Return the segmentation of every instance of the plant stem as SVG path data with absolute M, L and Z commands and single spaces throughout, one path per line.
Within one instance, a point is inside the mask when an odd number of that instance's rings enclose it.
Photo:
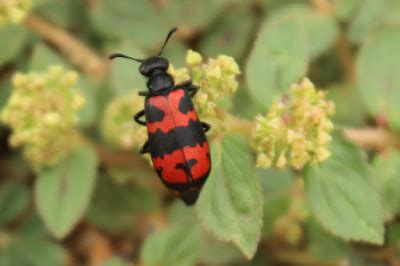
M 99 80 L 103 79 L 108 71 L 108 65 L 107 60 L 98 56 L 89 48 L 77 39 L 63 29 L 51 24 L 39 17 L 32 14 L 29 14 L 24 21 L 26 27 L 40 35 L 45 40 L 59 49 L 61 53 L 65 55 L 70 62 L 84 72 Z

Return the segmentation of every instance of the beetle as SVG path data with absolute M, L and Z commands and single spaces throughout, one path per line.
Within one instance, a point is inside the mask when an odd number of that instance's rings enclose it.
M 211 162 L 209 144 L 205 134 L 210 128 L 210 124 L 200 121 L 191 98 L 197 93 L 198 87 L 193 84 L 191 80 L 175 85 L 173 77 L 167 72 L 169 65 L 169 60 L 161 56 L 168 41 L 177 28 L 173 27 L 168 33 L 160 52 L 156 55 L 143 59 L 133 58 L 120 53 L 111 54 L 110 59 L 119 58 L 126 58 L 140 63 L 139 71 L 147 80 L 147 91 L 140 91 L 138 95 L 145 96 L 145 108 L 134 115 L 134 120 L 139 124 L 147 127 L 148 139 L 140 150 L 141 154 L 150 153 L 154 169 L 165 186 L 188 205 L 194 204 L 198 198 L 201 188 L 210 174 L 211 168 Z

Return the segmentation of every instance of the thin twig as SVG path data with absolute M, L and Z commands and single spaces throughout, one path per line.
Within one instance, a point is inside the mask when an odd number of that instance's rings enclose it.
M 336 45 L 336 49 L 338 57 L 338 58 L 343 69 L 346 80 L 351 83 L 354 82 L 355 78 L 355 65 L 353 55 L 351 49 L 351 45 L 344 32 L 340 32 Z
M 51 24 L 39 17 L 31 14 L 26 17 L 24 22 L 25 26 L 37 33 L 44 39 L 59 49 L 61 53 L 67 57 L 69 61 L 84 72 L 99 80 L 103 79 L 108 71 L 108 65 L 107 60 L 102 58 L 97 55 L 89 48 L 77 39 L 63 29 Z

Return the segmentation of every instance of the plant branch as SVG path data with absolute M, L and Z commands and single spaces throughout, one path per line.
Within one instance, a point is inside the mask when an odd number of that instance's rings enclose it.
M 353 55 L 351 49 L 351 45 L 344 32 L 340 32 L 339 35 L 336 45 L 336 49 L 338 57 L 338 58 L 343 69 L 345 77 L 348 82 L 354 82 L 355 78 L 355 71 L 354 60 Z
M 28 15 L 24 21 L 26 27 L 40 35 L 45 40 L 59 49 L 61 53 L 65 55 L 70 62 L 84 72 L 99 80 L 103 79 L 108 71 L 108 65 L 107 60 L 98 56 L 89 48 L 73 36 L 65 31 L 65 30 L 49 23 L 41 18 L 32 14 Z

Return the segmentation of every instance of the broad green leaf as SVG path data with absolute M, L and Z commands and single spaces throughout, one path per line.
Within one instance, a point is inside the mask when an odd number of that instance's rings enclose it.
M 335 15 L 341 20 L 343 21 L 347 21 L 353 17 L 363 2 L 363 0 L 334 0 Z
M 265 195 L 274 195 L 279 194 L 286 193 L 292 188 L 294 179 L 295 179 L 295 175 L 292 170 L 286 169 L 275 169 L 271 168 L 267 169 L 258 168 L 257 171 L 260 177 L 263 189 Z
M 148 266 L 157 266 L 161 265 L 166 266 L 173 266 L 177 265 L 182 266 L 189 266 L 194 265 L 198 257 L 198 252 L 201 244 L 200 241 L 200 228 L 195 225 L 191 226 L 171 226 L 161 231 L 155 232 L 148 236 L 142 246 L 140 253 L 141 264 Z
M 131 93 L 133 89 L 139 90 L 146 90 L 146 84 L 145 80 L 139 72 L 139 63 L 130 60 L 122 59 L 117 59 L 112 61 L 111 77 L 110 84 L 112 90 L 116 96 L 123 96 Z M 145 56 L 143 51 L 139 49 L 136 45 L 130 42 L 125 42 L 119 46 L 111 49 L 136 58 L 144 58 Z
M 388 8 L 388 4 L 394 0 L 382 0 L 378 1 L 374 0 L 363 0 L 362 4 L 358 5 L 359 9 L 356 13 L 350 24 L 348 33 L 351 41 L 359 43 L 365 41 L 369 35 L 381 25 L 383 21 L 385 16 L 385 12 Z
M 307 70 L 307 66 L 309 54 L 307 33 L 304 25 L 303 18 L 291 13 L 282 13 L 278 16 L 276 14 L 273 20 L 267 20 L 262 24 L 260 32 L 252 52 L 247 63 L 246 73 L 247 83 L 249 87 L 249 91 L 254 101 L 262 108 L 268 108 L 276 95 L 288 89 L 290 85 L 304 76 Z
M 394 150 L 389 152 L 379 155 L 374 158 L 373 165 L 374 174 L 376 179 L 381 197 L 381 201 L 386 221 L 387 220 L 393 218 L 397 215 L 400 210 L 400 152 Z
M 172 25 L 187 27 L 193 29 L 201 29 L 209 24 L 219 15 L 221 15 L 227 5 L 238 0 L 217 0 L 219 1 L 211 0 L 195 0 L 189 1 L 175 0 L 171 0 L 164 5 L 162 9 L 165 14 L 166 20 Z
M 66 63 L 63 60 L 63 59 L 44 43 L 40 43 L 35 46 L 35 47 L 33 51 L 33 55 L 31 59 L 30 65 L 30 69 L 34 71 L 46 71 L 50 65 L 61 65 L 65 67 L 68 67 Z
M 80 148 L 72 153 L 69 157 L 55 166 L 46 168 L 40 171 L 38 178 L 35 184 L 35 201 L 38 211 L 51 233 L 58 238 L 66 236 L 83 215 L 87 208 L 95 185 L 96 170 L 97 166 L 96 160 L 96 156 L 93 151 L 87 148 Z
M 51 242 L 44 237 L 35 237 L 20 235 L 10 235 L 10 242 L 0 248 L 0 265 L 5 266 L 21 266 L 25 265 L 34 266 L 60 266 L 65 264 L 65 253 L 63 249 L 56 244 Z
M 40 0 L 43 3 L 36 3 L 38 0 L 34 0 L 34 11 L 42 17 L 51 22 L 60 26 L 65 27 L 79 26 L 81 31 L 87 22 L 85 15 L 85 7 L 83 1 L 79 0 Z
M 157 194 L 153 191 L 147 188 L 131 182 L 127 183 L 118 183 L 114 181 L 108 176 L 100 175 L 98 180 L 94 196 L 88 211 L 87 214 L 87 220 L 104 230 L 115 232 L 121 232 L 133 227 L 136 220 L 135 216 L 154 211 L 160 204 L 160 200 Z M 152 176 L 145 176 L 151 178 L 156 178 Z
M 261 187 L 259 179 L 255 172 L 253 160 L 248 146 L 243 138 L 235 135 L 226 135 L 222 141 L 213 143 L 211 150 L 212 154 L 213 169 L 203 189 L 197 204 L 196 209 L 199 218 L 205 229 L 219 239 L 226 241 L 231 241 L 237 245 L 247 258 L 252 258 L 255 252 L 261 235 L 262 215 L 262 202 Z
M 381 31 L 367 43 L 363 47 L 357 61 L 357 86 L 359 93 L 369 112 L 372 116 L 383 115 L 387 116 L 390 126 L 399 131 L 400 127 L 399 105 L 400 99 L 400 67 L 399 69 L 400 55 L 398 48 L 400 45 L 400 28 L 387 28 Z
M 28 189 L 22 184 L 15 182 L 4 183 L 0 188 L 0 226 L 4 225 L 12 220 L 18 216 L 25 209 L 26 209 L 29 203 L 29 197 L 30 197 Z
M 102 0 L 99 5 L 95 7 L 91 13 L 90 20 L 95 30 L 104 36 L 111 39 L 124 40 L 131 40 L 143 47 L 149 48 L 156 47 L 162 43 L 169 29 L 173 26 L 166 23 L 165 16 L 161 10 L 154 5 L 151 1 L 145 0 L 137 0 L 133 1 L 129 0 L 120 0 L 116 1 L 112 0 Z
M 205 36 L 201 39 L 200 46 L 200 50 L 208 56 L 213 57 L 220 54 L 230 55 L 236 59 L 240 59 L 245 51 L 243 50 L 247 47 L 251 33 L 254 29 L 255 18 L 250 5 L 246 1 L 229 9 L 229 11 L 219 18 L 215 25 L 205 32 Z
M 307 167 L 305 171 L 305 181 L 306 193 L 308 197 L 311 210 L 319 223 L 327 230 L 333 234 L 347 240 L 363 241 L 376 244 L 382 244 L 383 240 L 383 215 L 378 193 L 365 159 L 362 153 L 357 147 L 343 139 L 339 134 L 335 134 L 333 144 L 329 147 L 332 154 L 330 158 L 320 164 Z
M 175 202 L 169 206 L 168 213 L 168 219 L 169 223 L 176 224 L 196 224 L 198 219 L 197 218 L 194 209 L 187 206 L 180 200 L 175 200 Z
M 359 92 L 353 85 L 347 84 L 341 84 L 329 88 L 328 99 L 335 103 L 335 113 L 333 119 L 335 125 L 348 126 L 360 126 L 364 124 L 366 119 L 368 116 L 367 111 L 360 97 Z
M 307 223 L 307 233 L 309 242 L 308 247 L 314 256 L 315 256 L 326 261 L 336 261 L 341 258 L 347 257 L 350 252 L 350 247 L 344 240 L 336 238 L 323 229 L 313 218 Z
M 221 241 L 214 237 L 209 233 L 203 232 L 202 237 L 202 244 L 200 250 L 199 262 L 200 262 L 206 265 L 231 265 L 235 262 L 244 262 L 245 259 L 242 252 L 233 243 Z
M 27 37 L 27 32 L 22 25 L 9 25 L 0 28 L 0 66 L 10 61 L 16 57 L 20 52 L 23 48 L 25 41 Z

